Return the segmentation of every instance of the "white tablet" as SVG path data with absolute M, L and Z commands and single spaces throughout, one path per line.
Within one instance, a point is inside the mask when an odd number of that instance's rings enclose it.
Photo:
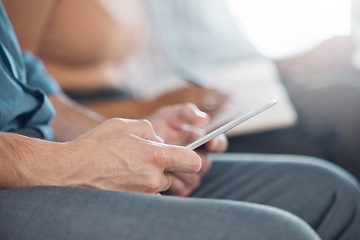
M 203 137 L 197 140 L 186 146 L 188 148 L 193 150 L 201 146 L 207 142 L 223 133 L 224 133 L 253 117 L 269 108 L 273 106 L 278 102 L 278 98 L 274 97 L 268 101 L 267 102 L 256 107 L 242 115 L 226 123 L 214 130 L 207 134 Z

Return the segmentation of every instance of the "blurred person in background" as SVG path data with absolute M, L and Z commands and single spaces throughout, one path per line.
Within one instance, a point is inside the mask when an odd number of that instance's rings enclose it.
M 243 154 L 217 155 L 219 161 L 214 160 L 210 170 L 207 150 L 222 151 L 226 148 L 226 139 L 222 136 L 207 143 L 203 148 L 196 151 L 164 143 L 184 141 L 181 136 L 188 133 L 197 135 L 193 130 L 185 131 L 175 125 L 187 124 L 197 128 L 208 121 L 206 114 L 201 112 L 191 103 L 161 108 L 158 113 L 159 128 L 145 120 L 113 119 L 106 121 L 95 128 L 86 130 L 77 137 L 63 143 L 53 142 L 53 134 L 68 132 L 67 124 L 84 129 L 81 122 L 68 121 L 59 128 L 50 129 L 49 123 L 55 112 L 46 95 L 62 95 L 61 90 L 43 68 L 42 63 L 31 54 L 22 52 L 6 14 L 0 2 L 0 112 L 0 229 L 1 239 L 149 239 L 235 239 L 315 239 L 354 239 L 359 233 L 360 210 L 359 205 L 360 195 L 358 183 L 345 171 L 330 163 L 306 157 L 292 156 L 272 156 Z M 73 114 L 68 112 L 62 119 L 72 119 Z M 163 141 L 156 133 L 162 134 Z M 60 111 L 54 117 L 59 118 Z M 173 196 L 161 196 L 165 193 Z
M 121 69 L 121 64 L 128 55 L 138 47 L 138 43 L 144 37 L 143 32 L 144 17 L 141 7 L 137 1 L 126 0 L 116 1 L 96 1 L 92 0 L 68 1 L 23 1 L 4 1 L 5 7 L 9 13 L 23 49 L 29 50 L 42 59 L 48 71 L 56 80 L 67 95 L 90 108 L 108 117 L 117 117 L 142 118 L 161 106 L 187 102 L 192 102 L 198 105 L 202 95 L 210 94 L 216 98 L 217 105 L 214 109 L 221 106 L 226 97 L 215 89 L 209 89 L 191 84 L 184 84 L 179 88 L 165 93 L 150 100 L 136 98 L 126 85 L 124 74 Z
M 353 65 L 353 55 L 356 50 L 356 36 L 352 35 L 332 37 L 295 55 L 284 58 L 269 59 L 277 69 L 281 82 L 286 89 L 298 115 L 298 123 L 291 128 L 277 129 L 229 138 L 229 152 L 261 152 L 302 154 L 322 157 L 346 168 L 360 179 L 360 150 L 359 146 L 360 138 L 360 111 L 359 107 L 360 97 L 359 71 Z M 234 63 L 251 61 L 252 59 L 265 58 L 250 42 L 244 27 L 237 25 L 230 13 L 228 1 L 218 0 L 200 0 L 196 1 L 184 0 L 165 1 L 161 0 L 149 0 L 143 2 L 156 35 L 162 35 L 162 42 L 170 56 L 173 65 L 188 66 L 195 70 L 199 67 L 216 68 L 220 69 Z M 261 15 L 265 9 L 253 3 L 260 8 L 250 16 L 256 15 L 261 22 Z M 272 32 L 268 34 L 279 34 L 281 38 L 285 33 Z M 246 10 L 246 0 L 242 9 Z M 224 81 L 218 73 L 219 81 Z M 300 5 L 294 0 L 294 5 Z M 320 4 L 314 1 L 313 5 Z M 263 32 L 269 32 L 268 28 Z
M 126 79 L 126 66 L 125 60 L 142 42 L 159 41 L 148 47 L 148 54 L 137 62 L 137 66 L 147 62 L 158 61 L 155 78 L 163 74 L 171 86 L 174 75 L 171 61 L 165 52 L 165 48 L 158 35 L 169 33 L 154 28 L 148 29 L 145 23 L 146 17 L 153 18 L 152 13 L 172 31 L 171 37 L 174 42 L 183 40 L 179 36 L 187 37 L 206 50 L 197 52 L 184 48 L 180 49 L 181 54 L 188 56 L 188 60 L 203 62 L 216 60 L 220 56 L 226 58 L 227 54 L 218 51 L 226 49 L 235 55 L 237 51 L 228 43 L 223 47 L 211 48 L 209 35 L 203 30 L 210 18 L 207 11 L 201 4 L 214 7 L 209 10 L 224 10 L 221 1 L 172 2 L 154 1 L 142 1 L 147 10 L 145 16 L 142 8 L 137 1 L 79 1 L 75 3 L 66 1 L 18 1 L 4 0 L 4 4 L 14 25 L 22 48 L 31 50 L 43 60 L 47 69 L 57 80 L 66 93 L 83 104 L 108 117 L 142 117 L 162 105 L 186 101 L 193 102 L 203 110 L 208 110 L 203 105 L 204 96 L 209 95 L 215 96 L 215 106 L 208 109 L 210 113 L 222 105 L 225 99 L 223 94 L 213 89 L 208 89 L 189 84 L 184 88 L 153 98 L 150 102 L 138 100 L 123 100 L 130 96 L 123 84 Z M 334 81 L 334 79 L 347 77 L 349 57 L 354 48 L 351 38 L 336 38 L 322 44 L 312 51 L 300 56 L 281 60 L 274 60 L 299 116 L 298 125 L 288 129 L 283 129 L 233 138 L 229 142 L 229 151 L 242 152 L 294 153 L 325 158 L 342 166 L 360 178 L 360 150 L 358 146 L 360 135 L 358 131 L 359 116 L 354 105 L 359 99 L 358 89 L 343 82 Z M 241 41 L 249 46 L 241 50 L 244 57 L 251 57 L 256 52 L 243 35 Z M 312 86 L 330 81 L 330 86 L 317 88 Z M 149 39 L 144 39 L 144 31 L 152 32 Z M 135 68 L 132 72 L 141 73 L 144 68 Z M 326 72 L 322 74 L 308 75 L 321 70 Z M 145 72 L 143 78 L 151 78 L 149 72 Z M 190 58 L 192 52 L 198 53 L 196 58 Z M 232 26 L 225 21 L 222 26 Z M 345 80 L 352 81 L 353 75 Z M 203 9 L 202 15 L 199 14 L 199 9 Z M 189 30 L 184 35 L 183 29 Z M 149 24 L 156 21 L 150 19 Z

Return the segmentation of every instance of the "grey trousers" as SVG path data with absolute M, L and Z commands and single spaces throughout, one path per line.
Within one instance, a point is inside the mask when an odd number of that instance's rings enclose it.
M 213 168 L 203 179 L 201 186 L 188 198 L 175 197 L 71 188 L 53 187 L 36 187 L 5 190 L 0 190 L 0 239 L 72 239 L 76 240 L 87 239 L 188 239 L 192 240 L 231 239 L 280 240 L 285 239 L 298 240 L 325 239 L 360 239 L 360 196 L 358 182 L 344 171 L 329 163 L 306 157 L 282 155 L 219 154 L 213 156 Z

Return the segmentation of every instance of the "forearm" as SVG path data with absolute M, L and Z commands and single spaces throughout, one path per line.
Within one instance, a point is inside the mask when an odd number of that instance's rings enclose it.
M 16 135 L 14 134 L 9 134 L 1 132 L 0 133 L 0 153 L 1 151 L 0 160 L 0 189 L 7 188 L 16 185 L 16 183 L 14 182 L 17 177 L 17 175 L 14 168 L 14 162 L 18 156 L 17 152 L 14 150 L 11 135 Z
M 50 124 L 54 131 L 55 140 L 60 141 L 68 141 L 74 139 L 80 135 L 84 133 L 97 126 L 106 120 L 106 118 L 76 103 L 64 96 L 60 95 L 50 95 L 49 98 L 53 105 L 56 111 L 56 113 L 53 119 Z
M 152 101 L 130 100 L 120 100 L 114 99 L 116 100 L 111 100 L 95 102 L 90 102 L 83 104 L 88 108 L 100 114 L 109 118 L 121 118 L 140 119 L 144 118 L 153 112 L 157 109 L 163 104 L 156 100 Z
M 197 86 L 195 85 L 190 85 L 160 95 L 152 99 L 112 99 L 100 101 L 96 101 L 84 103 L 85 106 L 109 118 L 113 118 L 116 117 L 138 119 L 145 118 L 160 108 L 160 107 L 189 102 L 201 107 L 203 102 L 204 96 L 211 96 L 215 101 L 214 109 L 208 110 L 210 114 L 216 111 L 224 104 L 227 99 L 227 96 L 216 90 Z
M 10 188 L 31 186 L 38 185 L 44 185 L 44 181 L 46 178 L 42 179 L 43 175 L 41 173 L 46 171 L 47 166 L 45 165 L 51 162 L 49 156 L 54 154 L 53 147 L 58 144 L 36 139 L 25 137 L 17 134 L 0 132 L 0 188 Z M 55 178 L 57 175 L 55 171 L 50 176 Z M 56 154 L 62 155 L 62 151 L 56 151 Z M 46 154 L 46 152 L 50 152 L 50 154 Z M 45 162 L 46 164 L 40 164 Z M 50 179 L 48 182 L 52 182 Z
M 180 172 L 192 174 L 199 172 L 201 165 L 200 157 L 195 153 L 187 148 L 168 145 L 163 145 L 147 121 L 142 121 L 115 119 L 111 119 L 72 141 L 64 143 L 59 143 L 30 138 L 12 133 L 0 133 L 0 188 L 9 188 L 33 186 L 69 186 L 133 192 L 137 192 L 157 194 L 167 190 L 171 183 L 171 177 L 166 173 L 173 172 Z

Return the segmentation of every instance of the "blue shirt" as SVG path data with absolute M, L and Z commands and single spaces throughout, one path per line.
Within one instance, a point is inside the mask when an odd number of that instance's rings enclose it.
M 50 140 L 54 137 L 51 129 L 48 125 L 54 113 L 54 109 L 45 94 L 54 94 L 60 91 L 58 86 L 48 74 L 44 70 L 42 63 L 29 53 L 22 53 L 18 44 L 17 39 L 1 2 L 0 3 L 0 131 L 13 132 L 23 129 L 31 128 L 36 129 L 41 132 L 44 138 Z

